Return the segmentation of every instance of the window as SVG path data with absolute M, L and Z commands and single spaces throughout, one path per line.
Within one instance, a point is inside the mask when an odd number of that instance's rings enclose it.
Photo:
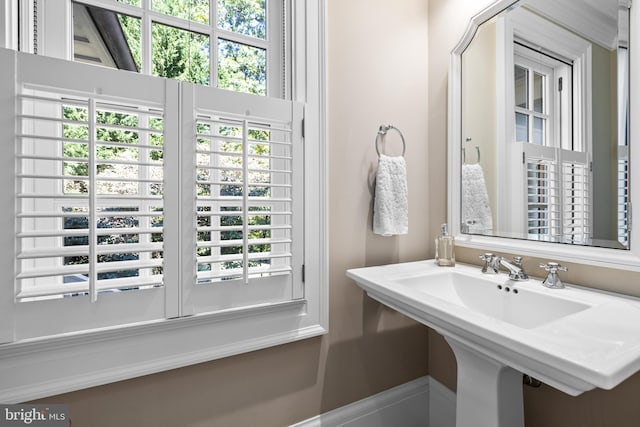
M 63 9 L 54 11 L 42 0 L 26 1 L 23 8 L 26 16 L 39 16 L 29 37 L 33 40 L 22 44 L 31 46 L 39 54 L 58 56 L 66 43 L 72 50 L 63 55 L 67 59 L 180 80 L 242 92 L 285 98 L 290 94 L 288 78 L 290 63 L 287 53 L 290 49 L 290 32 L 288 24 L 290 17 L 289 0 L 192 0 L 188 1 L 92 0 L 64 0 L 71 10 L 66 15 Z M 57 40 L 49 36 L 50 30 L 38 33 L 37 28 L 48 28 L 52 23 L 61 28 Z M 67 31 L 63 34 L 64 25 L 58 25 L 60 20 L 69 21 Z
M 297 22 L 295 38 L 305 37 L 307 42 L 298 44 L 297 80 L 290 82 L 300 101 L 216 88 L 178 78 L 168 79 L 146 74 L 33 55 L 0 49 L 2 75 L 13 76 L 0 82 L 0 138 L 6 146 L 16 147 L 0 160 L 0 180 L 16 193 L 2 195 L 0 241 L 8 253 L 0 261 L 4 287 L 0 288 L 0 358 L 8 362 L 0 364 L 0 401 L 18 402 L 191 364 L 317 335 L 326 331 L 326 299 L 324 238 L 322 119 L 320 43 L 322 6 L 310 0 L 289 15 Z M 104 9 L 109 4 L 119 14 L 138 19 L 131 11 L 141 5 L 95 0 L 89 5 Z M 249 45 L 245 34 L 234 40 L 227 27 L 210 32 L 230 42 Z M 148 22 L 167 11 L 151 7 L 138 18 Z M 181 15 L 157 21 L 164 25 Z M 55 45 L 42 37 L 43 47 Z M 82 2 L 68 3 L 70 11 Z M 319 55 L 305 55 L 309 48 Z M 190 16 L 198 23 L 206 18 Z M 136 55 L 129 49 L 137 68 Z
M 588 243 L 593 237 L 593 219 L 591 159 L 594 141 L 592 120 L 593 102 L 588 88 L 592 81 L 592 43 L 541 16 L 527 7 L 521 7 L 496 20 L 496 60 L 497 80 L 509 83 L 496 85 L 497 112 L 496 123 L 496 160 L 507 166 L 498 171 L 496 227 L 500 230 L 510 230 L 514 236 L 524 236 L 528 239 L 559 242 Z
M 516 111 L 515 116 L 516 140 L 521 141 L 525 141 L 539 145 L 546 145 L 549 116 L 548 98 L 547 89 L 548 85 L 547 80 L 552 73 L 549 69 L 543 74 L 531 68 L 527 68 L 519 64 L 515 66 L 514 74 L 516 102 Z
M 573 74 L 571 65 L 555 58 L 550 54 L 536 52 L 516 42 L 514 63 L 515 125 L 515 142 L 522 145 L 526 179 L 527 233 L 531 239 L 577 243 L 586 243 L 591 236 L 591 215 L 589 155 L 583 149 L 580 140 L 573 138 L 572 78 Z

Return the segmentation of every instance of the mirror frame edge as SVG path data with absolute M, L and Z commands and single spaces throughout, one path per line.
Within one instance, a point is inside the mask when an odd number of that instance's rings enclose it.
M 580 264 L 632 271 L 640 271 L 640 231 L 636 224 L 640 224 L 640 215 L 632 207 L 631 211 L 630 250 L 624 250 L 544 242 L 489 236 L 462 234 L 460 228 L 461 196 L 460 185 L 462 126 L 461 107 L 461 88 L 462 54 L 473 38 L 480 25 L 517 2 L 513 0 L 497 0 L 471 18 L 463 37 L 451 52 L 448 85 L 448 194 L 447 199 L 448 213 L 447 217 L 451 233 L 455 236 L 457 246 L 494 252 L 501 252 Z M 631 201 L 640 204 L 640 185 L 632 185 L 640 180 L 640 173 L 635 173 L 636 169 L 640 169 L 640 138 L 635 137 L 640 134 L 640 118 L 635 107 L 634 100 L 640 105 L 640 79 L 629 79 L 629 156 L 631 165 L 629 175 Z M 633 50 L 637 41 L 640 50 L 640 6 L 630 7 L 630 22 L 629 45 Z M 640 75 L 640 53 L 629 55 L 629 76 Z

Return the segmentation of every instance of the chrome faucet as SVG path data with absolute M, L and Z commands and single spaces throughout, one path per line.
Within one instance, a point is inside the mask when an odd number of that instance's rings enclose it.
M 559 278 L 558 271 L 568 271 L 567 267 L 562 266 L 555 262 L 548 262 L 547 264 L 541 263 L 540 267 L 544 269 L 549 273 L 542 283 L 546 287 L 554 289 L 561 289 L 565 287 Z
M 523 281 L 528 280 L 528 276 L 525 272 L 522 265 L 522 257 L 518 256 L 515 256 L 512 263 L 502 257 L 499 257 L 499 261 L 500 265 L 504 266 L 509 272 L 509 279 L 517 281 Z
M 498 273 L 501 265 L 509 271 L 509 279 L 517 281 L 521 281 L 528 280 L 528 276 L 525 272 L 522 265 L 522 257 L 518 256 L 514 257 L 513 262 L 509 261 L 503 257 L 495 255 L 491 253 L 486 253 L 480 256 L 480 259 L 484 261 L 482 269 L 482 273 Z

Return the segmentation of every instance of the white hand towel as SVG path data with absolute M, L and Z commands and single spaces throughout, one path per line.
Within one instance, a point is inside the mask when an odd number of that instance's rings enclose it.
M 478 164 L 463 164 L 462 169 L 462 224 L 467 227 L 467 232 L 474 234 L 482 234 L 493 232 L 492 215 L 482 167 Z
M 374 233 L 385 236 L 408 234 L 408 196 L 405 159 L 401 156 L 397 157 L 391 157 L 380 154 L 379 159 L 376 180 L 373 221 L 373 229 Z

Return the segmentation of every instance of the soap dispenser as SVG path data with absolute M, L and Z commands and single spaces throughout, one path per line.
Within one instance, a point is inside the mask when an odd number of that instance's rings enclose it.
M 435 261 L 438 266 L 455 266 L 455 242 L 453 236 L 450 236 L 448 232 L 448 227 L 446 223 L 441 225 L 441 235 L 435 239 L 436 252 L 435 253 Z

